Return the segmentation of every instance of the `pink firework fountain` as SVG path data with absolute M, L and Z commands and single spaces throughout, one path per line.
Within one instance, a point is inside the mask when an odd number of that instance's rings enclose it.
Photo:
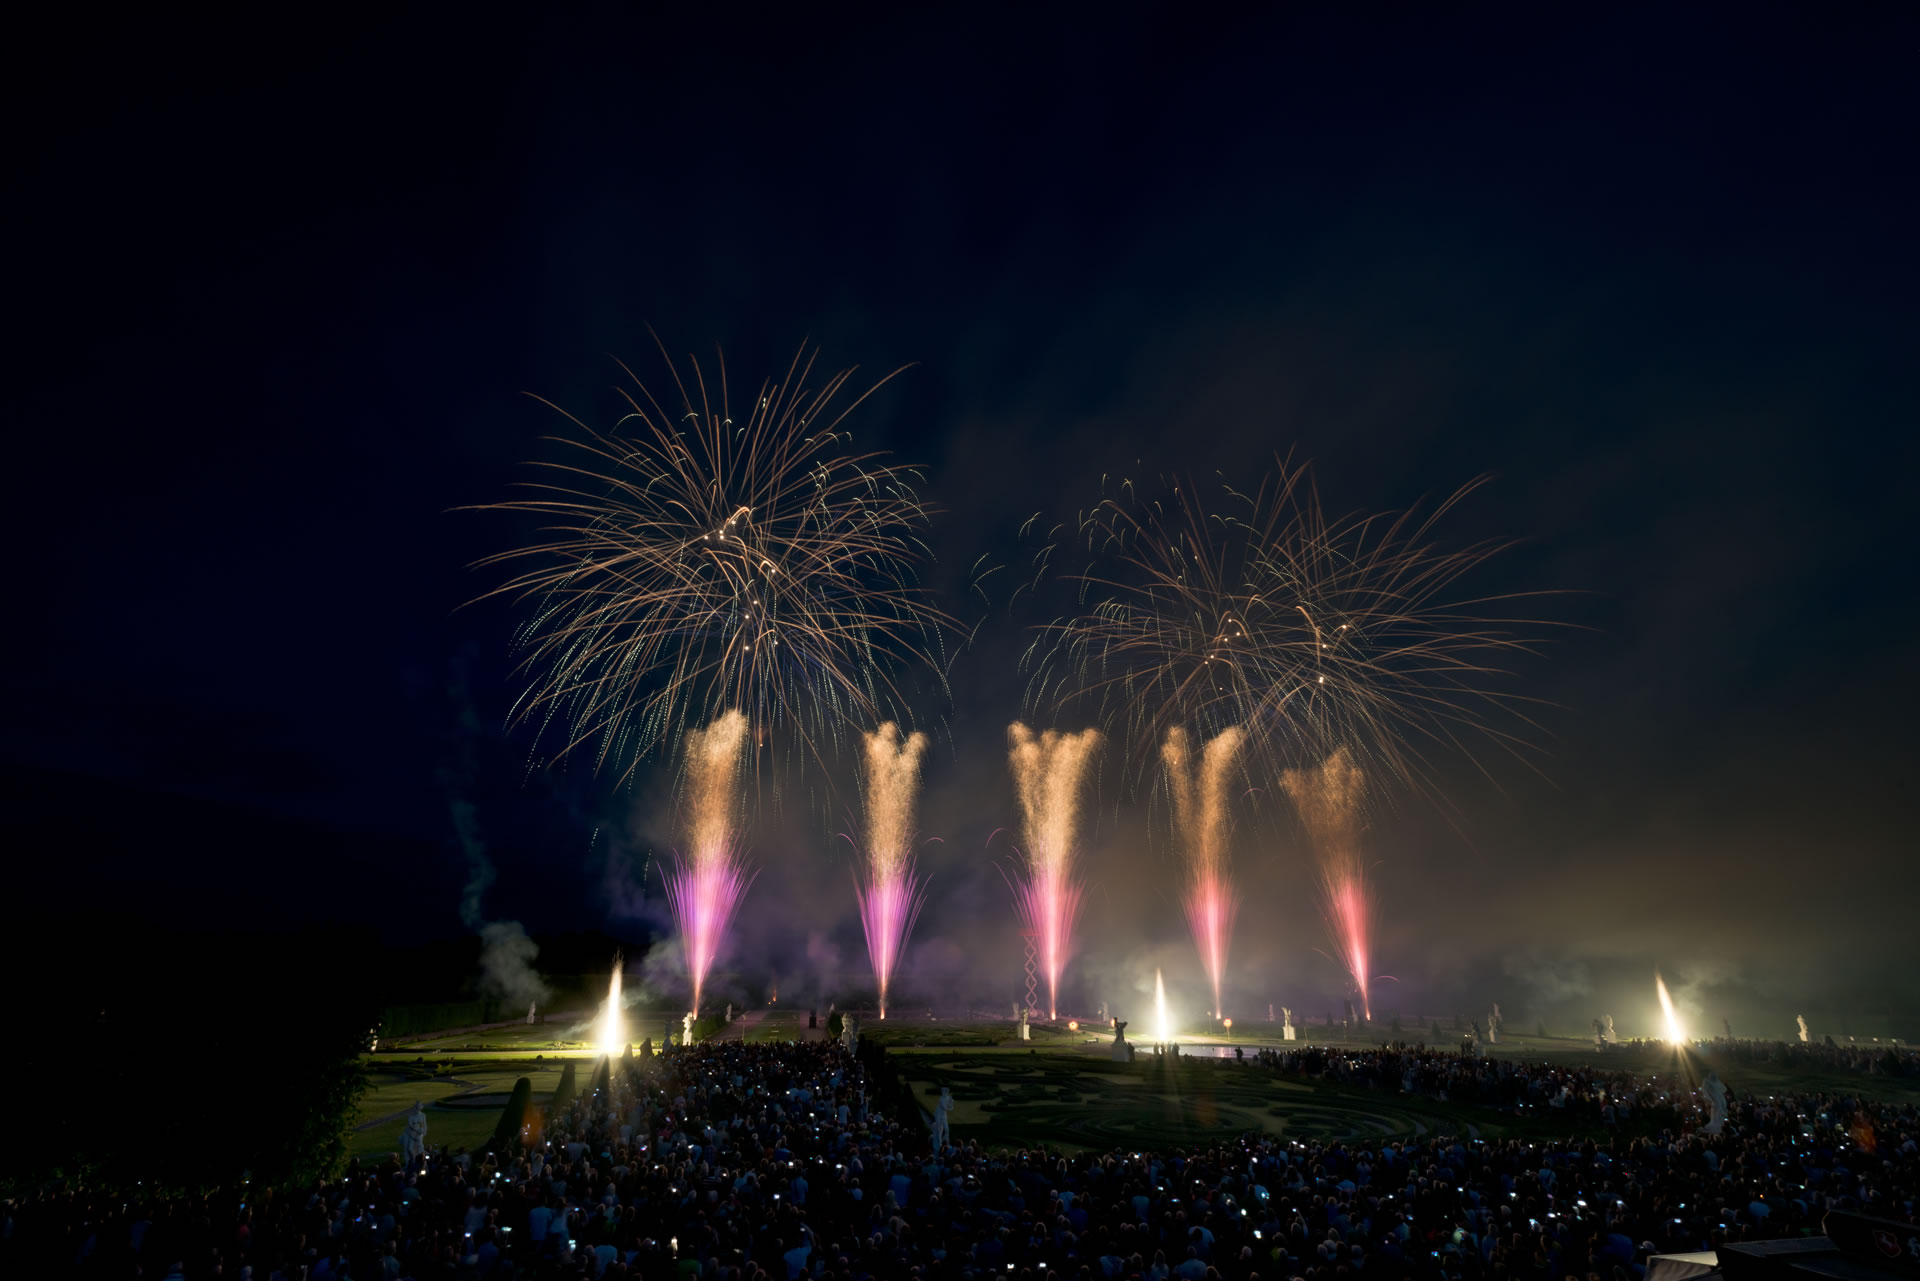
M 735 911 L 754 877 L 739 860 L 732 825 L 739 765 L 747 730 L 747 720 L 739 711 L 730 711 L 704 729 L 687 733 L 687 802 L 690 812 L 691 856 L 677 859 L 666 883 L 669 903 L 683 941 L 692 993 L 692 1012 L 698 1015 L 705 982 Z
M 854 881 L 878 995 L 879 1017 L 885 1020 L 891 982 L 921 905 L 920 888 L 912 861 L 913 805 L 926 736 L 916 732 L 902 739 L 897 726 L 889 722 L 865 737 L 865 788 L 866 828 L 865 865 Z
M 1357 874 L 1337 882 L 1329 881 L 1326 887 L 1326 911 L 1340 961 L 1348 971 L 1361 999 L 1364 1018 L 1370 1021 L 1369 968 L 1370 907 L 1362 877 Z
M 1079 802 L 1088 767 L 1102 737 L 1093 729 L 1068 734 L 1050 730 L 1038 735 L 1016 721 L 1010 728 L 1010 762 L 1023 812 L 1027 869 L 1014 886 L 1022 922 L 1033 935 L 1048 985 L 1049 1019 L 1057 1018 L 1060 980 L 1072 952 L 1073 931 L 1082 891 L 1073 871 Z
M 1364 1017 L 1370 1020 L 1369 982 L 1371 905 L 1366 890 L 1360 839 L 1365 778 L 1344 746 L 1336 749 L 1318 769 L 1284 770 L 1281 782 L 1292 800 L 1315 851 L 1321 871 L 1325 913 L 1337 956 L 1361 999 Z
M 1206 743 L 1196 764 L 1186 731 L 1178 726 L 1170 731 L 1161 750 L 1170 792 L 1177 839 L 1189 872 L 1184 902 L 1192 934 L 1212 985 L 1214 1017 L 1224 1017 L 1223 984 L 1238 901 L 1229 870 L 1231 825 L 1228 798 L 1233 766 L 1245 738 L 1238 727 L 1230 728 Z

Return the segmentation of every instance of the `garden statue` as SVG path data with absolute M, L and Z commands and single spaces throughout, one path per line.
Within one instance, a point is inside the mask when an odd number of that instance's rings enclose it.
M 1293 1012 L 1289 1007 L 1282 1007 L 1281 1011 L 1282 1019 L 1282 1036 L 1284 1041 L 1292 1041 L 1296 1039 L 1296 1031 L 1292 1016 Z
M 1809 1042 L 1809 1026 L 1807 1021 L 1803 1015 L 1797 1015 L 1798 1033 L 1800 1042 L 1804 1044 Z
M 530 1002 L 526 1022 L 530 1025 L 536 1023 L 536 1002 Z
M 692 1045 L 692 1032 L 694 1021 L 694 1013 L 690 1011 L 683 1016 L 681 1039 L 682 1047 Z
M 1708 1099 L 1710 1111 L 1710 1120 L 1703 1128 L 1703 1133 L 1717 1136 L 1723 1131 L 1728 1115 L 1726 1087 L 1714 1071 L 1709 1070 L 1702 1086 L 1702 1091 Z
M 424 1111 L 424 1101 L 416 1101 L 412 1110 L 408 1115 L 401 1137 L 402 1156 L 406 1164 L 411 1167 L 423 1158 L 426 1148 L 427 1120 Z
M 931 1136 L 933 1150 L 937 1153 L 943 1150 L 948 1144 L 950 1131 L 949 1116 L 955 1105 L 949 1087 L 943 1086 L 934 1108 Z

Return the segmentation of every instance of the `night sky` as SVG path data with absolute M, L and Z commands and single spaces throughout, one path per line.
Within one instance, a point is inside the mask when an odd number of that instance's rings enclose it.
M 89 944 L 89 922 L 142 917 L 185 932 L 319 920 L 363 924 L 395 946 L 457 936 L 467 866 L 450 807 L 469 804 L 496 873 L 484 911 L 540 934 L 598 928 L 642 946 L 659 933 L 658 883 L 638 871 L 673 835 L 659 778 L 624 792 L 583 764 L 528 771 L 531 736 L 510 725 L 512 606 L 459 606 L 498 582 L 467 564 L 526 535 L 514 517 L 449 511 L 502 498 L 560 421 L 532 392 L 604 427 L 619 411 L 617 358 L 660 380 L 650 325 L 678 359 L 724 347 L 739 392 L 812 341 L 827 366 L 904 373 L 849 421 L 858 442 L 926 465 L 938 588 L 982 630 L 955 666 L 951 737 L 932 754 L 922 820 L 936 887 L 908 971 L 925 994 L 1010 999 L 1019 963 L 988 833 L 1017 817 L 1003 757 L 1036 611 L 966 598 L 967 567 L 981 554 L 1024 568 L 1023 520 L 1070 520 L 1110 474 L 1256 480 L 1278 452 L 1312 458 L 1331 508 L 1395 508 L 1492 475 L 1447 531 L 1523 540 L 1479 576 L 1487 591 L 1548 590 L 1549 643 L 1515 668 L 1514 687 L 1546 701 L 1537 774 L 1514 761 L 1446 762 L 1446 806 L 1404 795 L 1374 816 L 1384 1010 L 1506 1012 L 1576 1030 L 1603 1010 L 1650 1034 L 1655 967 L 1709 1030 L 1785 1036 L 1802 1009 L 1834 1031 L 1920 1035 L 1914 768 L 1916 197 L 1912 18 L 1650 16 L 1562 28 L 1438 13 L 1377 24 L 1103 6 L 1074 21 L 997 8 L 834 17 L 811 7 L 712 25 L 604 6 L 548 16 L 350 19 L 331 10 L 223 24 L 145 15 L 15 48 L 12 82 L 9 582 L 3 758 L 18 896 L 52 942 Z M 1080 992 L 1122 1001 L 1160 964 L 1186 999 L 1202 989 L 1165 848 L 1109 779 L 1096 803 Z M 800 810 L 764 824 L 736 962 L 744 984 L 860 969 L 843 827 Z M 1336 1008 L 1341 994 L 1296 833 L 1248 822 L 1236 848 L 1245 904 L 1230 985 L 1239 1008 Z

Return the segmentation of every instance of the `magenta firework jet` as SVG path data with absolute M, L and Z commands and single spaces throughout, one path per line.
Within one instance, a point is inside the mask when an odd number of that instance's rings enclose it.
M 691 854 L 685 859 L 678 858 L 667 883 L 668 900 L 683 940 L 692 992 L 692 1012 L 698 1015 L 704 984 L 735 911 L 754 876 L 739 860 L 731 822 L 747 720 L 739 711 L 729 711 L 705 729 L 687 732 L 687 803 L 691 812 Z
M 1206 743 L 1196 763 L 1186 731 L 1178 726 L 1169 731 L 1162 749 L 1178 844 L 1189 871 L 1183 900 L 1193 936 L 1212 985 L 1214 1017 L 1224 1017 L 1223 981 L 1238 903 L 1229 868 L 1231 823 L 1227 790 L 1244 737 L 1239 727 L 1230 727 Z
M 902 739 L 896 724 L 889 722 L 865 737 L 866 771 L 863 797 L 866 808 L 865 868 L 855 876 L 855 887 L 878 994 L 879 1018 L 885 1019 L 891 981 L 922 902 L 912 856 L 912 807 L 927 736 L 916 732 Z
M 1370 1021 L 1369 968 L 1369 935 L 1370 907 L 1362 877 L 1358 873 L 1326 884 L 1328 922 L 1342 963 L 1347 970 L 1361 998 L 1363 1017 Z
M 1057 1018 L 1059 982 L 1072 950 L 1073 930 L 1082 890 L 1073 873 L 1078 805 L 1088 766 L 1102 736 L 1092 729 L 1066 734 L 1051 730 L 1037 736 L 1021 723 L 1010 726 L 1010 760 L 1025 820 L 1027 872 L 1013 885 L 1023 923 L 1034 935 L 1048 983 L 1049 1019 Z
M 1345 746 L 1336 748 L 1317 769 L 1284 770 L 1280 781 L 1291 798 L 1314 849 L 1320 866 L 1326 918 L 1339 961 L 1347 971 L 1361 1000 L 1365 1017 L 1370 1020 L 1369 982 L 1371 905 L 1365 888 L 1365 869 L 1361 851 L 1361 807 L 1366 781 Z

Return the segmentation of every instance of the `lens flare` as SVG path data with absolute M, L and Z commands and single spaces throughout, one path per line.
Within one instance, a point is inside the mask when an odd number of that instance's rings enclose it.
M 1285 770 L 1281 777 L 1282 787 L 1289 795 L 1314 850 L 1320 869 L 1324 911 L 1336 953 L 1360 998 L 1364 1018 L 1370 1021 L 1370 950 L 1371 904 L 1367 893 L 1361 838 L 1365 778 L 1344 747 L 1336 749 L 1317 770 Z
M 1676 1045 L 1684 1045 L 1688 1039 L 1684 1026 L 1671 999 L 1669 992 L 1661 976 L 1656 971 L 1656 994 L 1661 1008 L 1665 1038 L 1670 1043 Z
M 746 716 L 731 710 L 705 729 L 687 733 L 686 800 L 691 812 L 691 854 L 687 859 L 677 858 L 666 884 L 670 907 L 683 941 L 691 987 L 692 1011 L 697 1017 L 706 980 L 728 925 L 754 876 L 739 861 L 732 819 L 737 800 L 739 766 L 748 728 Z
M 1024 818 L 1027 871 L 1015 886 L 1017 906 L 1026 928 L 1034 934 L 1048 985 L 1049 1019 L 1056 1019 L 1060 979 L 1072 951 L 1073 931 L 1083 889 L 1074 875 L 1075 844 L 1080 798 L 1094 753 L 1102 742 L 1100 732 L 1091 729 L 1068 734 L 1050 730 L 1038 735 L 1019 722 L 1010 726 L 1010 761 Z
M 865 737 L 866 863 L 863 876 L 856 873 L 855 886 L 878 995 L 879 1017 L 885 1020 L 891 981 L 922 903 L 912 855 L 913 807 L 927 736 L 916 732 L 903 739 L 897 726 L 889 722 Z
M 1192 934 L 1212 985 L 1214 1017 L 1223 1015 L 1223 981 L 1238 902 L 1229 869 L 1231 822 L 1228 800 L 1235 760 L 1245 739 L 1238 727 L 1230 727 L 1206 743 L 1196 769 L 1186 730 L 1177 726 L 1170 730 L 1161 751 L 1172 802 L 1176 834 L 1189 875 L 1184 902 Z
M 628 1045 L 623 1006 L 623 958 L 616 952 L 604 1011 L 598 1023 L 597 1052 L 608 1057 L 619 1057 L 624 1053 Z

